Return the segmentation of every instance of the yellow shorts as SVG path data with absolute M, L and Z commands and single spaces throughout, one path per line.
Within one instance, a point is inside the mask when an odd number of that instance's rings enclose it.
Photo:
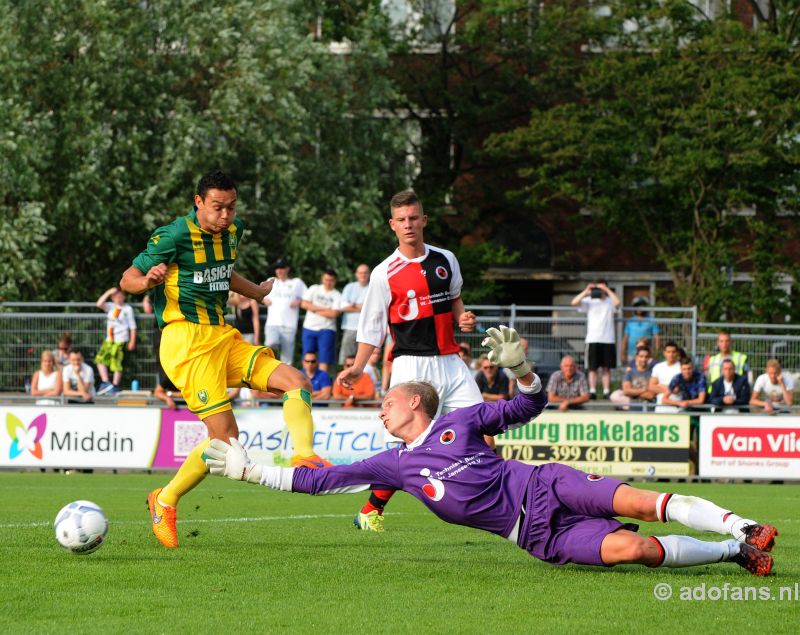
M 203 419 L 211 415 L 231 409 L 231 404 L 227 394 L 227 387 L 248 387 L 259 390 L 267 390 L 268 379 L 281 362 L 275 359 L 273 351 L 268 347 L 255 346 L 244 341 L 239 331 L 229 325 L 202 325 L 186 321 L 170 322 L 163 330 L 160 347 L 160 361 L 170 380 L 180 389 L 189 409 Z

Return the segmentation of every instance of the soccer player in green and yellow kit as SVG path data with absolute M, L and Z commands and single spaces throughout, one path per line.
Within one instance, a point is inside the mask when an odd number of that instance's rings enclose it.
M 163 331 L 160 348 L 161 363 L 168 376 L 180 390 L 190 410 L 203 420 L 210 436 L 193 449 L 170 482 L 149 494 L 148 502 L 155 535 L 165 547 L 178 547 L 176 507 L 180 498 L 204 479 L 208 471 L 202 454 L 212 438 L 227 439 L 238 436 L 238 428 L 227 393 L 227 387 L 248 387 L 283 395 L 283 415 L 294 445 L 293 465 L 313 468 L 331 465 L 313 452 L 313 423 L 311 413 L 311 384 L 300 371 L 275 359 L 272 349 L 252 345 L 243 340 L 238 330 L 224 323 L 224 310 L 230 290 L 260 302 L 271 291 L 272 280 L 256 284 L 233 271 L 243 232 L 243 222 L 236 217 L 237 188 L 235 181 L 217 169 L 205 175 L 199 181 L 192 212 L 154 231 L 145 249 L 123 274 L 120 287 L 128 293 L 140 294 L 154 288 L 154 306 L 158 324 Z

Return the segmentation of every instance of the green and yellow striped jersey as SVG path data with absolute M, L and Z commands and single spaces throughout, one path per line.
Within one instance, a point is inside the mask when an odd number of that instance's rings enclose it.
M 225 233 L 213 234 L 200 228 L 194 208 L 189 214 L 155 230 L 148 241 L 147 248 L 133 260 L 132 265 L 145 274 L 153 266 L 163 263 L 168 265 L 168 274 L 164 283 L 154 288 L 154 309 L 160 329 L 170 322 L 184 320 L 200 324 L 223 325 L 230 281 L 237 255 L 238 246 L 242 239 L 245 224 L 237 217 Z

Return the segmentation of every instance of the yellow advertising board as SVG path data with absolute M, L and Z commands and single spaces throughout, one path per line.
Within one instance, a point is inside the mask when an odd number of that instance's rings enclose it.
M 547 410 L 534 420 L 520 427 L 494 437 L 504 459 L 512 459 L 531 464 L 559 462 L 587 472 L 610 476 L 677 477 L 690 475 L 689 451 L 690 441 L 690 417 L 686 415 L 647 414 L 630 412 L 551 411 Z

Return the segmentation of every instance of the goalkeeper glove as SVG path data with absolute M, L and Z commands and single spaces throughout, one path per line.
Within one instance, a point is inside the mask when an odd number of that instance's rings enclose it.
M 531 372 L 531 367 L 527 361 L 521 345 L 519 335 L 515 329 L 501 325 L 498 329 L 494 327 L 487 329 L 487 337 L 483 340 L 482 345 L 489 348 L 488 359 L 495 364 L 509 369 L 518 378 L 524 377 Z
M 260 483 L 262 472 L 262 466 L 251 460 L 237 438 L 230 438 L 230 444 L 218 439 L 213 439 L 204 452 L 205 462 L 211 474 L 225 476 L 233 480 L 246 481 L 256 484 Z

